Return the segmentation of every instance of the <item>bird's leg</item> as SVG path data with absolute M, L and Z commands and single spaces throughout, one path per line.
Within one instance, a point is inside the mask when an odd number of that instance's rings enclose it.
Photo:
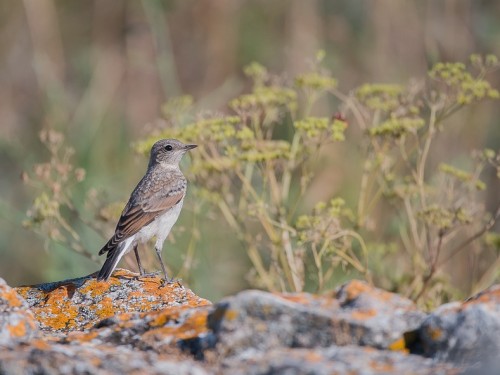
M 172 282 L 171 281 L 168 276 L 166 270 L 165 266 L 162 259 L 162 247 L 156 245 L 155 248 L 158 258 L 160 262 L 161 267 L 164 274 L 165 280 L 168 283 Z
M 136 243 L 133 248 L 137 262 L 140 274 L 140 276 L 144 276 L 145 274 L 144 268 L 142 266 L 139 255 L 138 250 L 138 244 Z

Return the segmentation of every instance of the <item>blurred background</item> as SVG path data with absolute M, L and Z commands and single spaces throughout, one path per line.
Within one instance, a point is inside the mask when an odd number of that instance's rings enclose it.
M 146 136 L 159 116 L 162 104 L 169 98 L 185 94 L 193 96 L 197 109 L 223 110 L 227 100 L 249 88 L 241 67 L 256 60 L 275 72 L 293 75 L 306 69 L 308 60 L 320 49 L 326 50 L 326 65 L 338 79 L 340 88 L 346 92 L 365 82 L 385 82 L 404 83 L 413 77 L 422 77 L 433 63 L 440 61 L 466 61 L 471 53 L 500 55 L 500 2 L 492 0 L 459 1 L 451 0 L 376 1 L 362 0 L 221 0 L 211 1 L 177 0 L 104 0 L 96 1 L 54 0 L 0 1 L 0 276 L 11 285 L 45 282 L 84 275 L 96 271 L 103 260 L 97 263 L 62 246 L 43 244 L 46 240 L 21 226 L 36 192 L 21 182 L 22 171 L 31 171 L 33 164 L 47 161 L 49 153 L 39 140 L 39 131 L 46 127 L 61 131 L 75 151 L 72 162 L 86 170 L 86 177 L 74 193 L 83 201 L 90 187 L 106 195 L 97 198 L 107 201 L 125 201 L 145 170 L 147 159 L 131 150 L 131 143 Z M 249 266 L 245 251 L 226 241 L 226 229 L 219 226 L 196 247 L 189 284 L 198 294 L 214 300 L 247 286 L 245 276 Z M 457 124 L 450 139 L 444 140 L 442 152 L 459 157 L 474 148 L 489 147 L 498 150 L 500 145 L 499 108 L 498 103 L 488 102 L 453 117 Z M 359 181 L 349 173 L 357 159 L 345 157 L 323 172 L 324 179 L 314 193 L 327 198 L 333 191 L 353 189 Z M 164 257 L 174 270 L 182 265 L 182 255 L 189 239 L 190 205 L 186 204 L 174 242 L 165 244 Z M 107 239 L 75 227 L 89 251 L 96 254 Z M 497 185 L 485 198 L 492 207 L 499 201 Z M 500 76 L 497 71 L 490 79 L 494 87 L 500 88 Z

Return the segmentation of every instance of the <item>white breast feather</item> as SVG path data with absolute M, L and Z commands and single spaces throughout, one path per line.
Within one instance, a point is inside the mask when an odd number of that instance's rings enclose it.
M 163 244 L 163 242 L 168 235 L 179 216 L 183 203 L 183 199 L 181 201 L 161 216 L 157 217 L 154 221 L 149 224 L 141 229 L 135 236 L 135 240 L 139 243 L 144 243 L 153 237 L 157 237 L 157 243 Z

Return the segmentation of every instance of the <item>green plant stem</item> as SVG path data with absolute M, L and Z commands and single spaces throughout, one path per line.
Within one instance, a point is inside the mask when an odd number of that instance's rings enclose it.
M 424 295 L 429 286 L 429 285 L 435 274 L 438 269 L 437 264 L 441 250 L 442 242 L 444 235 L 443 233 L 439 233 L 438 242 L 435 253 L 431 260 L 430 270 L 429 270 L 428 274 L 424 277 L 421 289 L 414 299 L 417 303 Z
M 297 270 L 296 261 L 294 257 L 292 245 L 290 238 L 290 233 L 286 230 L 282 230 L 282 239 L 281 237 L 283 247 L 284 247 L 288 265 L 288 268 L 290 268 L 293 290 L 296 292 L 302 291 L 303 287 L 303 282 L 302 282 Z M 286 222 L 283 218 L 281 224 L 285 226 Z
M 364 227 L 365 215 L 365 202 L 368 191 L 368 185 L 370 174 L 370 164 L 373 162 L 367 158 L 364 162 L 363 167 L 363 173 L 361 179 L 360 186 L 360 190 L 358 198 L 357 221 L 357 225 L 360 229 Z
M 238 222 L 234 216 L 231 212 L 231 210 L 225 200 L 221 199 L 217 202 L 219 208 L 223 215 L 226 221 L 232 229 L 236 231 L 236 233 L 242 233 L 242 231 Z
M 238 210 L 240 213 L 244 211 L 246 209 L 246 205 L 248 196 L 248 192 L 244 188 L 242 192 L 241 192 L 238 206 Z M 255 164 L 253 163 L 247 163 L 245 167 L 245 171 L 244 176 L 245 181 L 249 181 L 251 185 L 251 183 Z
M 196 209 L 193 216 L 193 221 L 191 226 L 194 230 L 191 230 L 191 234 L 186 253 L 185 259 L 183 263 L 181 268 L 178 273 L 177 278 L 181 278 L 189 276 L 188 272 L 192 267 L 196 247 L 199 237 L 198 226 L 199 228 L 199 209 Z
M 282 179 L 282 190 L 281 194 L 282 200 L 282 205 L 286 205 L 288 199 L 291 181 L 293 171 L 295 167 L 295 162 L 300 144 L 300 136 L 298 132 L 295 132 L 293 139 L 292 138 L 292 143 L 290 151 L 290 158 L 287 164 L 287 166 Z
M 488 231 L 493 228 L 496 223 L 500 217 L 500 204 L 496 209 L 495 213 L 485 226 L 468 238 L 461 243 L 449 252 L 449 255 L 442 260 L 442 261 L 438 263 L 438 268 L 444 264 L 465 248 L 468 245 L 474 241 L 479 238 Z
M 277 290 L 275 287 L 271 277 L 265 268 L 260 255 L 256 247 L 249 243 L 247 250 L 249 257 L 259 277 L 266 286 L 267 289 L 272 292 L 276 292 Z
M 416 221 L 416 217 L 411 204 L 408 197 L 405 196 L 403 199 L 405 209 L 410 226 L 410 232 L 412 236 L 414 245 L 415 244 L 416 249 L 421 249 L 422 247 L 420 240 L 420 238 L 418 232 L 418 226 Z

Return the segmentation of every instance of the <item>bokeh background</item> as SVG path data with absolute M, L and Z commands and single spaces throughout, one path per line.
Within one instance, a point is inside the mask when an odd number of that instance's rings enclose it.
M 193 95 L 197 109 L 223 110 L 227 100 L 249 88 L 241 67 L 256 60 L 275 72 L 292 75 L 306 69 L 308 61 L 320 49 L 326 50 L 326 64 L 339 80 L 340 88 L 347 91 L 365 82 L 385 82 L 404 83 L 413 77 L 422 77 L 433 63 L 440 61 L 466 61 L 471 53 L 500 55 L 500 2 L 493 0 L 418 0 L 408 1 L 378 0 L 224 0 L 206 1 L 184 0 L 87 0 L 30 0 L 18 1 L 0 0 L 0 276 L 12 285 L 42 282 L 83 275 L 96 271 L 100 265 L 62 246 L 45 246 L 43 238 L 24 228 L 21 224 L 36 192 L 21 182 L 20 174 L 38 162 L 46 161 L 48 153 L 37 136 L 42 128 L 49 127 L 65 133 L 68 144 L 75 148 L 74 163 L 87 171 L 87 177 L 74 194 L 82 199 L 90 187 L 106 192 L 107 201 L 125 200 L 144 172 L 147 160 L 132 151 L 131 143 L 146 136 L 159 116 L 161 105 L 169 98 L 184 94 Z M 245 251 L 229 241 L 225 227 L 209 221 L 197 249 L 189 283 L 197 293 L 214 300 L 247 286 L 245 276 L 249 266 Z M 500 144 L 499 105 L 492 102 L 478 105 L 452 119 L 457 123 L 449 139 L 444 139 L 440 153 L 459 158 L 474 148 L 489 147 L 497 150 Z M 348 173 L 355 168 L 356 158 L 344 153 L 339 161 L 321 173 L 321 183 L 315 185 L 314 195 L 328 198 L 334 191 L 356 189 L 357 179 Z M 189 240 L 190 205 L 186 204 L 175 243 L 165 245 L 164 257 L 174 270 L 182 264 L 182 253 Z M 93 234 L 81 234 L 89 251 L 97 252 L 106 239 Z M 485 198 L 492 208 L 499 200 L 500 186 L 494 186 Z M 490 78 L 494 87 L 500 88 L 500 76 L 497 72 Z M 468 272 L 466 265 L 459 272 Z

